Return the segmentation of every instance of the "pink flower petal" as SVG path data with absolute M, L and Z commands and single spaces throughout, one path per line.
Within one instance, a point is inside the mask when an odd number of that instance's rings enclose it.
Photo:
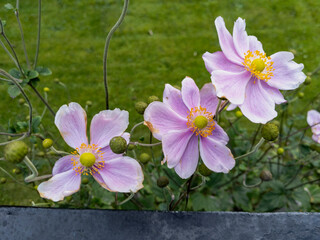
M 121 157 L 119 158 L 110 160 L 105 163 L 105 167 L 100 170 L 100 177 L 96 178 L 101 185 L 101 186 L 111 191 L 118 192 L 136 192 L 142 188 L 143 188 L 143 182 L 144 178 L 143 173 L 141 167 L 138 162 L 134 159 L 129 157 Z M 101 183 L 101 177 L 103 180 L 102 185 Z
M 91 144 L 95 144 L 101 148 L 107 146 L 112 138 L 116 136 L 121 136 L 123 132 L 127 129 L 129 122 L 129 115 L 127 111 L 123 111 L 117 108 L 113 110 L 106 110 L 102 111 L 94 116 L 91 122 L 90 132 L 91 138 L 90 140 Z
M 212 138 L 204 137 L 200 137 L 200 154 L 203 161 L 206 166 L 211 170 L 215 172 L 219 172 L 228 173 L 235 165 L 235 161 L 231 152 L 224 144 L 219 141 L 217 141 Z
M 320 113 L 318 111 L 314 110 L 309 110 L 307 114 L 307 121 L 310 127 L 311 126 L 312 126 L 311 131 L 312 129 L 313 134 L 318 135 L 320 135 Z
M 198 107 L 200 104 L 200 94 L 199 89 L 192 78 L 188 77 L 186 77 L 182 82 L 182 86 L 181 90 L 182 96 L 183 101 L 188 108 L 190 109 L 196 107 Z
M 249 42 L 249 49 L 253 54 L 255 51 L 259 51 L 260 53 L 264 53 L 263 46 L 262 48 L 262 43 L 254 36 L 248 36 Z
M 319 135 L 313 134 L 312 138 L 315 142 L 320 143 L 320 133 Z
M 178 113 L 181 117 L 186 118 L 188 114 L 189 110 L 183 102 L 181 92 L 177 89 L 171 86 L 170 84 L 166 84 L 165 87 L 165 89 L 163 95 L 163 103 L 167 104 L 174 112 Z
M 241 104 L 244 102 L 245 96 L 246 87 L 251 77 L 251 73 L 246 70 L 240 73 L 227 72 L 225 71 L 218 70 L 212 72 L 211 80 L 215 87 L 217 92 L 217 96 L 220 97 L 224 97 L 228 99 L 231 103 L 236 104 Z
M 231 111 L 237 108 L 239 106 L 235 104 L 231 104 L 227 107 L 227 111 Z
M 281 104 L 286 102 L 286 101 L 283 96 L 281 92 L 277 89 L 269 86 L 266 82 L 262 81 L 260 82 L 262 86 L 262 87 L 272 99 L 273 99 L 276 104 Z
M 76 192 L 80 189 L 81 177 L 81 175 L 76 173 L 73 169 L 68 171 L 64 172 L 54 175 L 50 180 L 43 182 L 39 185 L 37 189 L 40 194 L 41 198 L 46 198 L 56 202 L 64 199 L 64 197 L 69 196 Z
M 213 113 L 211 114 L 215 115 L 216 110 L 219 100 L 216 95 L 216 91 L 212 83 L 208 83 L 204 85 L 200 91 L 200 106 L 206 108 L 207 111 Z
M 274 70 L 273 73 L 275 75 L 270 78 L 267 83 L 272 87 L 282 90 L 290 90 L 298 88 L 301 83 L 306 79 L 306 75 L 302 71 L 304 67 L 303 64 L 297 64 L 296 62 L 292 61 L 293 57 L 294 57 L 292 53 L 288 52 L 279 52 L 270 56 L 273 63 Z
M 239 17 L 235 23 L 234 25 L 233 32 L 233 40 L 235 48 L 237 51 L 238 55 L 242 57 L 249 49 L 249 41 L 247 33 L 245 29 L 246 25 L 245 20 L 244 20 Z
M 273 99 L 268 95 L 266 91 L 262 88 L 260 80 L 252 78 L 247 86 L 246 93 L 246 97 L 244 103 L 239 106 L 243 114 L 251 121 L 255 123 L 262 123 L 264 124 L 277 116 L 277 112 L 275 110 L 275 104 Z
M 169 106 L 164 103 L 155 101 L 157 102 L 152 102 L 147 108 L 145 111 L 144 116 L 145 125 L 147 125 L 150 130 L 155 138 L 161 141 L 163 135 L 167 133 L 172 130 L 183 130 L 187 128 L 187 119 L 183 118 L 172 110 Z
M 68 105 L 64 105 L 60 108 L 56 114 L 55 119 L 55 124 L 59 130 L 61 135 L 64 139 L 67 144 L 74 149 L 81 146 L 81 143 L 88 144 L 86 132 L 87 118 L 86 113 L 81 106 L 77 103 L 72 102 Z
M 202 57 L 205 63 L 206 68 L 210 74 L 215 70 L 223 70 L 229 72 L 242 72 L 243 70 L 243 66 L 240 66 L 229 61 L 226 57 L 223 52 L 219 51 L 218 52 L 210 53 L 208 52 L 204 53 Z
M 233 39 L 229 31 L 226 29 L 224 21 L 222 17 L 217 17 L 215 21 L 215 23 L 218 35 L 220 45 L 222 50 L 225 55 L 229 60 L 230 61 L 241 66 L 242 66 L 243 58 L 243 56 L 240 57 L 237 52 L 234 45 Z
M 229 139 L 228 135 L 227 134 L 217 123 L 216 121 L 215 124 L 215 128 L 212 132 L 212 134 L 207 137 L 210 138 L 214 140 L 222 143 L 226 145 L 228 143 Z
M 53 176 L 57 174 L 65 172 L 70 170 L 74 167 L 71 160 L 72 158 L 74 159 L 78 159 L 78 157 L 74 155 L 68 155 L 61 158 L 57 161 L 55 163 L 53 168 L 52 173 Z
M 183 131 L 171 131 L 164 135 L 162 141 L 162 146 L 165 159 L 163 160 L 167 162 L 168 168 L 170 168 L 175 167 L 179 162 L 180 161 L 182 156 L 185 151 L 187 145 L 193 133 L 190 129 L 186 129 Z
M 185 151 L 182 156 L 181 159 L 175 167 L 176 172 L 181 178 L 186 179 L 190 177 L 195 171 L 197 167 L 199 158 L 198 139 L 199 137 L 194 134 L 189 141 L 188 145 L 186 147 Z

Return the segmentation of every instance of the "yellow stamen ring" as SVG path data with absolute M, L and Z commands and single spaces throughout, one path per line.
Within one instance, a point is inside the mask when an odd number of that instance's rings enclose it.
M 199 133 L 202 137 L 206 137 L 212 134 L 212 132 L 215 128 L 215 123 L 213 120 L 213 115 L 211 112 L 207 112 L 206 110 L 207 109 L 200 106 L 200 107 L 191 108 L 191 110 L 188 115 L 187 118 L 188 120 L 187 125 L 190 130 L 194 132 L 198 137 Z
M 273 75 L 274 68 L 273 67 L 273 62 L 272 62 L 270 57 L 267 57 L 265 53 L 261 53 L 260 51 L 256 50 L 254 53 L 249 50 L 245 53 L 243 65 L 244 65 L 247 71 L 248 71 L 257 78 L 261 80 L 263 80 L 267 82 Z

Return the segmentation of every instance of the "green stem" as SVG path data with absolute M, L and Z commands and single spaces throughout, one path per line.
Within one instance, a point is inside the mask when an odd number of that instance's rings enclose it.
M 37 41 L 37 45 L 35 57 L 34 64 L 34 69 L 36 68 L 38 59 L 39 51 L 40 42 L 40 38 L 41 22 L 41 0 L 38 0 L 38 28 Z
M 122 12 L 118 20 L 114 26 L 112 28 L 108 34 L 106 39 L 104 51 L 103 62 L 103 73 L 105 90 L 106 98 L 106 108 L 108 111 L 109 107 L 109 98 L 108 93 L 107 74 L 107 58 L 108 50 L 111 38 L 113 34 L 121 24 L 123 21 L 126 14 L 128 8 L 129 0 L 124 0 L 124 4 Z
M 259 148 L 264 142 L 264 138 L 261 138 L 259 142 L 254 146 L 252 150 L 245 154 L 237 157 L 236 156 L 235 160 L 239 160 L 240 159 L 248 156 L 256 152 Z
M 31 170 L 32 174 L 25 178 L 25 182 L 30 182 L 34 180 L 34 177 L 35 179 L 38 175 L 38 172 L 35 166 L 34 165 L 26 155 L 23 161 L 24 161 L 24 162 L 30 170 Z

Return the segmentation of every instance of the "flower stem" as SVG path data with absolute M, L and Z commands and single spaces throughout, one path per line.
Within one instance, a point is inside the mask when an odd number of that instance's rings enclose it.
M 124 4 L 121 15 L 116 23 L 112 28 L 108 34 L 106 39 L 104 51 L 103 62 L 103 73 L 105 90 L 106 98 L 106 108 L 108 111 L 109 107 L 109 97 L 108 93 L 107 74 L 107 58 L 108 50 L 111 38 L 113 34 L 121 24 L 123 21 L 126 14 L 128 8 L 129 0 L 124 0 Z
M 25 182 L 29 182 L 33 181 L 34 178 L 38 176 L 38 172 L 35 166 L 34 165 L 26 155 L 23 161 L 24 161 L 24 162 L 30 170 L 31 170 L 32 174 L 25 178 Z
M 41 24 L 41 0 L 38 0 L 38 26 L 37 41 L 37 45 L 35 57 L 34 64 L 33 68 L 35 69 L 37 65 L 38 58 L 39 52 L 40 40 Z
M 264 138 L 261 138 L 259 142 L 254 146 L 252 150 L 245 154 L 237 157 L 236 156 L 235 160 L 239 160 L 240 159 L 248 156 L 256 152 L 259 148 L 264 142 Z

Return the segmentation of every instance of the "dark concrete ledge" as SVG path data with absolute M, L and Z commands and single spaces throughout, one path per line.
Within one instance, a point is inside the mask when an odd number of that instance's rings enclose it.
M 201 240 L 212 239 L 266 240 L 272 239 L 291 240 L 295 239 L 320 240 L 320 213 L 251 213 L 229 212 L 172 212 L 138 211 L 92 210 L 58 209 L 38 208 L 16 207 L 0 207 L 0 240 L 17 240 L 21 239 L 25 240 L 76 239 L 96 240 L 101 239 L 124 239 L 128 240 L 143 239 L 154 240 L 159 239 L 190 240 L 197 239 Z

